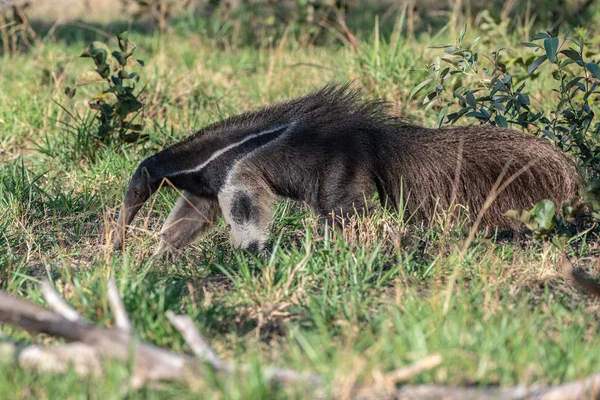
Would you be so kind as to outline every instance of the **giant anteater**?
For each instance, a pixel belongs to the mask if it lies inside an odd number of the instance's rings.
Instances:
[[[144,160],[135,171],[127,189],[119,216],[114,243],[115,248],[122,248],[126,229],[144,202],[167,180],[183,192],[161,230],[161,251],[169,247],[179,248],[189,243],[221,213],[230,227],[232,246],[261,250],[266,240],[272,202],[278,196],[306,202],[319,214],[342,218],[367,210],[376,192],[382,204],[393,207],[403,204],[416,221],[428,221],[438,208],[447,209],[454,204],[467,206],[471,216],[481,213],[479,226],[504,229],[519,229],[519,225],[503,216],[508,209],[526,209],[545,198],[560,204],[576,195],[580,179],[574,163],[548,142],[521,132],[485,125],[432,129],[409,124],[390,114],[384,102],[365,100],[360,92],[345,85],[329,85],[306,96],[229,118],[206,127],[185,139]],[[487,199],[495,199],[488,205],[484,206]]]

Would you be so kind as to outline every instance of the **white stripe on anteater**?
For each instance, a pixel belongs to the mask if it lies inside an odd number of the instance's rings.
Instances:
[[[283,126],[278,126],[278,127],[247,136],[241,140],[225,147],[219,150],[214,152],[207,160],[198,166],[191,169],[183,170],[172,173],[172,175],[179,175],[189,173],[199,172],[200,171],[213,161],[222,155],[235,148],[249,141],[262,136],[273,133],[286,128],[285,124]],[[293,122],[291,125],[287,126],[287,128],[282,134],[295,124]]]

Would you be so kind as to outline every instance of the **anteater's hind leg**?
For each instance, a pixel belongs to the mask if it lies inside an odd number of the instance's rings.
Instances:
[[[256,173],[253,169],[243,165],[238,165],[230,175],[226,183],[222,188],[218,196],[219,204],[223,213],[223,217],[230,227],[230,236],[232,246],[237,249],[247,249],[257,252],[262,250],[268,237],[267,229],[270,222],[272,213],[271,206],[275,196],[263,180]]]
[[[217,199],[208,197],[198,197],[184,191],[182,195],[176,203],[160,231],[161,243],[155,255],[161,255],[170,249],[179,249],[189,244],[201,234],[212,227],[216,218],[220,212]]]
[[[315,207],[322,217],[327,218],[328,222],[340,230],[352,225],[351,220],[357,217],[364,217],[374,210],[373,206],[372,198],[375,192],[375,188],[368,177],[363,175],[361,171],[354,173],[350,173],[347,171],[342,175],[338,176],[334,173],[330,175],[328,180],[324,182],[319,191],[319,196],[318,203]]]

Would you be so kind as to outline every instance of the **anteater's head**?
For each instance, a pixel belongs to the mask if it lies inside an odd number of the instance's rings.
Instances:
[[[113,244],[115,249],[122,249],[127,227],[133,220],[137,213],[144,203],[158,188],[161,180],[154,175],[146,162],[142,162],[133,175],[131,180],[127,188],[119,214]]]

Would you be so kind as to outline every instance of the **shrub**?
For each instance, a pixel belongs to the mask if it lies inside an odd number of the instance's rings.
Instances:
[[[463,117],[482,123],[503,127],[518,126],[553,141],[557,146],[575,155],[583,168],[594,176],[600,174],[600,148],[598,144],[600,133],[600,125],[590,104],[600,81],[600,66],[590,58],[599,54],[591,53],[582,34],[576,40],[569,32],[559,39],[557,28],[535,34],[530,41],[522,43],[539,55],[528,65],[527,74],[520,79],[514,79],[520,71],[508,71],[500,57],[509,49],[502,49],[480,56],[476,50],[479,38],[467,45],[463,41],[466,30],[464,26],[455,44],[445,44],[433,47],[444,49],[444,54],[426,67],[430,76],[412,89],[411,98],[425,88],[434,87],[424,97],[423,104],[427,109],[437,103],[440,108],[437,119],[438,125],[453,124]],[[556,84],[553,90],[557,93],[559,101],[554,110],[534,110],[526,90],[526,79],[538,79],[543,73],[549,73]],[[546,62],[552,64],[553,69],[540,72],[539,67]]]
[[[569,32],[560,37],[556,28],[535,34],[530,40],[521,44],[536,53],[531,62],[525,63],[527,67],[526,74],[517,79],[520,71],[509,71],[506,64],[502,62],[502,55],[509,49],[502,49],[480,56],[476,50],[479,36],[469,44],[464,44],[465,26],[454,44],[444,44],[433,47],[443,49],[444,53],[427,66],[429,77],[416,85],[410,95],[411,99],[424,89],[429,89],[422,102],[426,109],[435,105],[439,107],[437,125],[452,124],[463,118],[474,122],[502,127],[519,127],[552,141],[560,148],[574,155],[590,181],[582,190],[580,197],[565,205],[561,213],[557,213],[555,204],[549,200],[542,200],[530,210],[510,210],[505,215],[525,224],[536,237],[546,238],[557,229],[563,235],[569,236],[568,217],[580,217],[584,210],[595,219],[600,218],[600,126],[594,112],[594,96],[600,83],[600,67],[592,59],[600,54],[590,51],[589,41],[584,38],[585,32],[580,31],[575,37]],[[535,110],[526,91],[527,79],[538,79],[545,74],[550,74],[555,84],[553,91],[557,94],[558,102],[552,110]],[[542,70],[538,67],[546,63],[552,64],[552,68]]]
[[[100,42],[91,42],[80,56],[90,58],[96,66],[94,70],[84,72],[76,80],[76,85],[102,84],[102,91],[91,99],[89,103],[90,110],[95,111],[96,123],[90,125],[87,116],[76,116],[64,107],[71,117],[85,125],[86,131],[95,130],[94,138],[105,145],[114,142],[134,142],[142,137],[143,124],[134,122],[142,119],[137,117],[143,112],[144,104],[141,95],[143,89],[137,89],[136,85],[139,81],[140,77],[137,72],[130,72],[128,68],[144,66],[143,60],[136,60],[133,56],[135,45],[128,40],[127,31],[117,36],[119,50],[110,51],[106,45]],[[71,99],[76,93],[76,89],[67,87],[64,93]]]

